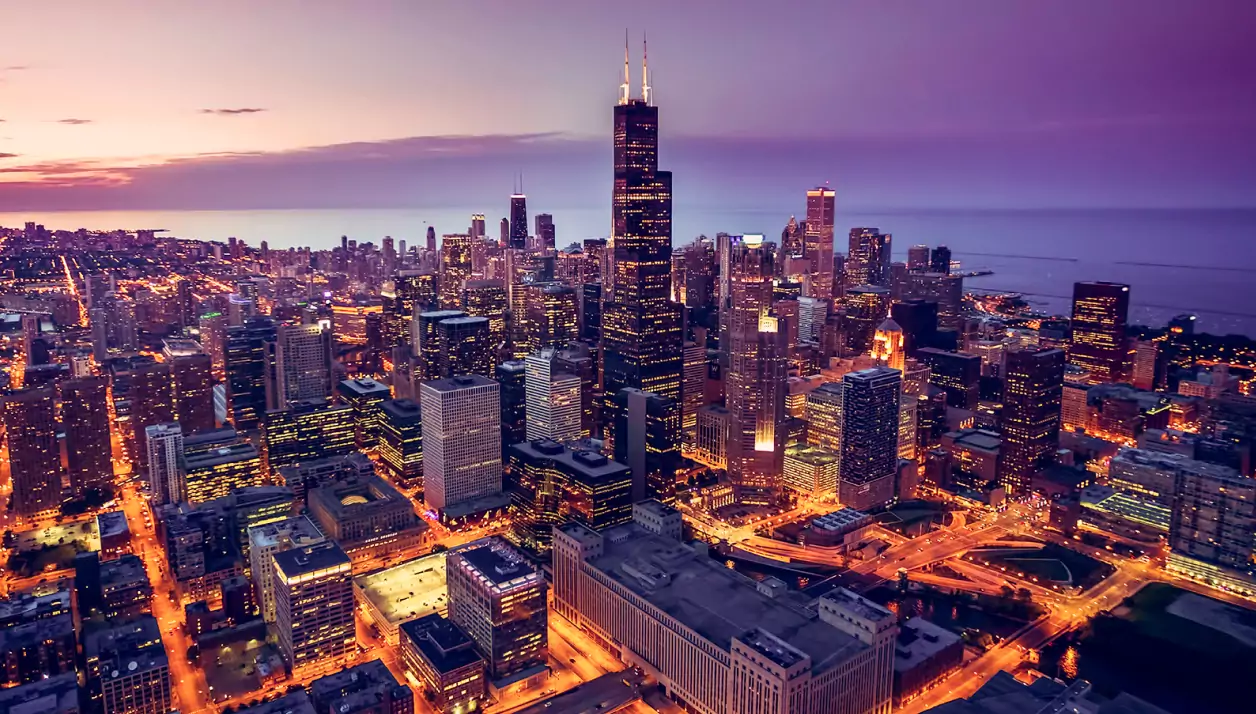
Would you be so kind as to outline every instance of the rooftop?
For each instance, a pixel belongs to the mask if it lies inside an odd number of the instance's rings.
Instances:
[[[255,459],[260,457],[256,447],[248,443],[236,443],[217,447],[210,450],[186,455],[184,461],[186,470],[190,472],[200,469],[205,469],[224,464]]]
[[[857,510],[848,508],[841,509],[818,517],[812,521],[812,527],[824,530],[843,530],[860,524],[871,519],[869,515]]]
[[[385,400],[390,393],[390,388],[386,385],[373,379],[367,378],[360,379],[349,379],[341,381],[338,389],[343,393],[347,393],[354,396],[372,396],[383,395]]]
[[[814,466],[821,466],[834,464],[840,461],[840,455],[836,452],[820,446],[799,443],[787,446],[785,450],[785,458],[805,463]]]
[[[334,569],[338,572],[348,573],[350,569],[350,559],[338,545],[329,541],[279,552],[273,555],[280,579],[305,574],[312,574],[329,569]]]
[[[398,421],[409,420],[416,420],[421,418],[421,407],[418,401],[410,399],[397,399],[383,402],[380,406],[381,410],[390,418]]]
[[[574,450],[550,439],[540,439],[529,442],[524,442],[510,446],[510,451],[534,459],[548,459],[561,464],[572,472],[596,479],[618,476],[630,476],[629,467],[597,453],[583,450]]]
[[[127,520],[124,511],[112,511],[97,514],[97,525],[100,538],[105,538],[126,535],[129,531]]]
[[[448,604],[446,581],[446,562],[444,553],[437,553],[405,562],[389,568],[354,577],[354,585],[366,600],[392,624],[402,623],[445,610]]]
[[[910,670],[947,648],[961,641],[959,636],[929,621],[919,617],[914,617],[903,623],[900,629],[896,644],[894,669],[898,671]]]
[[[264,702],[250,707],[242,707],[237,710],[237,714],[316,714],[315,710],[309,696],[303,688],[268,702]]]
[[[119,677],[138,671],[169,666],[157,621],[152,615],[144,615],[132,621],[88,632],[84,639],[84,648],[88,660],[99,659],[105,680]]]
[[[66,672],[15,687],[0,689],[0,714],[59,714],[80,711],[78,694],[77,677],[74,672]]]
[[[100,565],[100,580],[102,585],[108,585],[141,581],[148,585],[149,580],[142,561],[137,555],[125,555],[120,558],[102,561]]]
[[[530,587],[544,579],[533,565],[508,543],[499,537],[494,536],[475,541],[456,548],[450,551],[451,555],[458,555],[476,574],[492,583],[498,591],[507,591],[522,587]]]
[[[442,393],[453,392],[474,387],[494,386],[498,383],[480,375],[464,375],[422,383],[423,388]]]
[[[986,451],[997,451],[1001,446],[1001,438],[998,433],[990,431],[974,429],[966,429],[960,431],[950,432],[944,436],[954,440],[955,444],[971,449]]]
[[[474,664],[482,659],[475,649],[469,636],[450,620],[434,613],[402,624],[401,628],[422,655],[439,673],[446,674]]]
[[[605,553],[589,562],[593,567],[721,648],[728,650],[734,638],[759,628],[812,658],[813,671],[823,671],[866,647],[854,638],[821,621],[804,596],[792,592],[773,598],[759,591],[755,582],[671,538],[654,534],[633,522],[601,531]],[[563,527],[566,534],[582,528],[590,538],[597,534],[583,526],[570,525]]]
[[[248,535],[251,547],[260,547],[264,548],[279,545],[286,542],[290,542],[298,545],[320,540],[324,537],[316,525],[305,515],[291,517],[275,522],[254,526],[248,528]]]

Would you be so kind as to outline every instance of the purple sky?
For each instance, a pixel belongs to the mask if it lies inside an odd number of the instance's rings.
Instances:
[[[108,0],[89,4],[22,2],[4,12],[5,40],[0,49],[0,210],[402,206],[500,202],[521,169],[530,195],[555,208],[598,207],[609,201],[609,112],[620,81],[623,28],[631,28],[634,85],[640,82],[640,33],[649,32],[653,96],[661,107],[663,164],[675,172],[677,201],[709,208],[787,201],[791,211],[805,187],[828,179],[850,205],[874,207],[1256,206],[1256,3],[1249,0],[897,0],[764,2],[760,0],[460,2],[220,0],[211,3]]]

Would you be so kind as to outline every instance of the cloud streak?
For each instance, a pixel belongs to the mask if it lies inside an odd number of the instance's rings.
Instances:
[[[57,121],[57,123],[68,125],[83,125],[92,123],[92,120],[88,119],[74,118],[65,118]]]
[[[19,156],[18,154],[10,153],[0,153],[0,159],[15,158]]]
[[[200,113],[204,114],[220,116],[234,116],[261,113],[267,111],[265,108],[245,107],[241,108],[210,108],[202,109]]]

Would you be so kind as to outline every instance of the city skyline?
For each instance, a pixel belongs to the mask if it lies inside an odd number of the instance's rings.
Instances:
[[[134,2],[72,15],[31,5],[16,13],[0,70],[0,210],[288,208],[447,204],[454,195],[476,202],[501,195],[521,170],[535,199],[562,208],[599,205],[604,196],[605,118],[592,97],[612,98],[619,82],[618,40],[629,27],[634,84],[639,83],[639,49],[646,32],[654,40],[653,91],[667,106],[664,162],[684,178],[676,193],[691,205],[738,205],[751,196],[778,203],[798,186],[832,182],[844,204],[871,207],[1246,206],[1256,184],[1248,135],[1256,122],[1256,104],[1242,88],[1256,61],[1240,30],[1256,21],[1256,10],[1244,3],[1217,0],[1215,12],[1200,13],[1187,3],[966,3],[965,12],[908,4],[805,3],[774,10],[740,3],[733,12],[717,13],[707,4],[588,9],[557,1],[535,9],[481,2],[449,8],[317,7],[295,14],[286,5],[216,4],[214,14],[178,6],[150,14]],[[95,53],[95,42],[73,42],[103,28],[116,40],[110,53]],[[189,39],[151,62],[150,37]],[[54,44],[33,41],[52,31],[65,40]],[[495,102],[529,111],[491,112]],[[489,10],[498,23],[478,21]]]

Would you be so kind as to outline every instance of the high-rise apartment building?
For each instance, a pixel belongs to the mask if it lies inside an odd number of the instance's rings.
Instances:
[[[825,382],[807,394],[804,417],[808,424],[807,440],[810,444],[824,447],[840,454],[842,442],[844,382]]]
[[[3,397],[3,418],[12,486],[11,511],[24,518],[31,518],[51,512],[60,506],[63,497],[61,460],[57,436],[58,426],[55,414],[55,390],[51,385],[17,390]]]
[[[108,406],[108,378],[101,376],[88,376],[63,382],[60,386],[61,409],[70,488],[73,495],[80,497],[89,489],[98,489],[112,486],[113,472]]]
[[[1064,351],[1057,349],[1044,349],[1035,351],[1025,350],[1011,352],[1007,355],[1002,417],[1002,436],[1003,480],[1009,495],[1022,495],[1029,491],[1033,475],[1050,464],[1058,447],[1065,362]]]
[[[807,191],[807,213],[803,239],[803,256],[808,260],[810,271],[810,297],[826,300],[833,296],[833,264],[835,192],[827,187],[818,187]]]
[[[841,453],[839,500],[845,506],[863,511],[886,505],[895,497],[895,480],[898,469],[898,428],[901,387],[901,372],[887,367],[876,367],[846,374],[843,379]]]
[[[500,537],[489,537],[449,550],[446,570],[449,604],[449,619],[469,635],[485,659],[489,677],[494,680],[523,677],[544,672],[548,653],[546,583],[544,575]]]
[[[497,366],[495,376],[500,388],[502,453],[510,446],[526,440],[526,404],[527,400],[526,385],[526,362],[522,360],[509,360]]]
[[[578,293],[573,287],[559,283],[532,284],[526,288],[525,328],[521,347],[530,353],[545,347],[557,347],[577,339],[579,331],[578,314]]]
[[[180,500],[179,495],[186,497],[186,483],[183,470],[184,435],[177,421],[146,426],[147,471],[148,483],[152,501],[156,505],[162,505]]]
[[[1126,338],[1130,294],[1128,285],[1108,282],[1079,282],[1074,284],[1072,316],[1072,335],[1068,353],[1068,362],[1088,371],[1094,383],[1127,381],[1131,367],[1130,350]]]
[[[276,399],[273,407],[281,409],[286,408],[293,403],[330,398],[333,394],[333,338],[330,324],[324,321],[312,324],[291,324],[281,325],[277,328],[275,349]]]
[[[335,543],[325,542],[274,552],[276,617],[281,652],[295,676],[303,676],[312,671],[335,671],[347,661],[355,646],[354,600],[350,559]]]
[[[708,358],[705,344],[687,341],[684,345],[684,368],[682,390],[682,419],[681,424],[683,444],[690,450],[696,445],[697,430],[697,413],[705,403],[705,386],[708,370]]]
[[[773,310],[774,245],[763,243],[762,237],[746,235],[732,250],[730,265],[727,350],[730,367],[726,376],[726,405],[733,420],[728,449],[728,469],[731,480],[739,492],[764,494],[776,488],[781,467],[780,458],[784,443],[785,400],[788,359],[786,340],[789,318],[782,318]]]
[[[439,510],[470,500],[502,493],[500,386],[495,382],[480,375],[468,375],[426,382],[420,386],[420,399],[423,418],[423,460],[425,499],[429,507]]]

